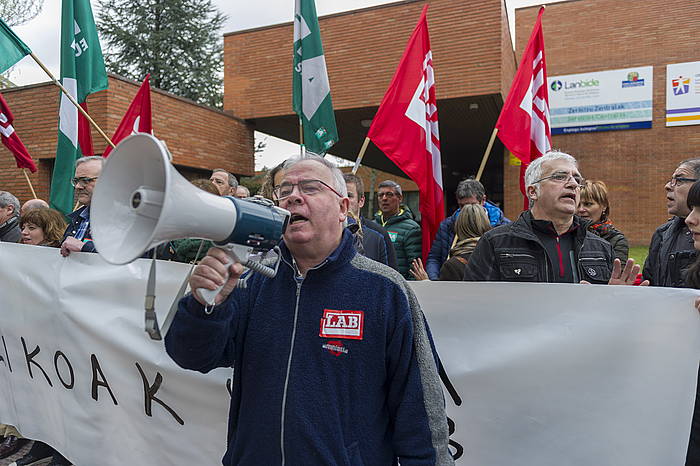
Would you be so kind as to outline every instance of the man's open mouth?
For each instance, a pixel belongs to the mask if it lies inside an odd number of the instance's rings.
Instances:
[[[299,222],[305,221],[309,220],[307,218],[301,215],[297,214],[292,214],[290,217],[290,222],[288,223],[293,224]]]

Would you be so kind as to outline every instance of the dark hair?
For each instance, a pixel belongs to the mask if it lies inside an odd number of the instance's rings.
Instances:
[[[42,229],[45,239],[43,245],[54,247],[60,247],[64,232],[66,228],[66,223],[62,214],[54,209],[46,208],[42,209],[34,209],[27,212],[20,217],[20,228],[23,228],[25,223],[30,223]]]
[[[343,177],[346,183],[355,183],[358,199],[361,199],[364,194],[364,184],[362,178],[357,175],[350,173],[344,173]]]
[[[280,163],[268,171],[260,188],[257,194],[271,200],[273,199],[274,181],[275,175],[283,168],[286,160]]]
[[[378,184],[378,189],[385,187],[392,188],[396,195],[401,196],[402,196],[402,189],[400,185],[394,181],[390,180],[386,180]]]
[[[691,158],[683,161],[679,164],[679,167],[684,165],[689,167],[692,169],[695,178],[700,178],[700,158]]]
[[[485,189],[482,183],[478,180],[471,178],[463,180],[458,184],[455,194],[458,200],[473,197],[479,202],[483,200],[485,196]]]
[[[700,289],[700,254],[694,263],[688,268],[685,279],[686,285],[692,288]],[[688,208],[692,211],[694,207],[700,207],[700,181],[695,181],[691,187],[687,195],[687,202]]]
[[[202,179],[196,179],[191,181],[192,184],[198,188],[215,195],[219,196],[221,194],[215,184],[208,179],[200,178]]]

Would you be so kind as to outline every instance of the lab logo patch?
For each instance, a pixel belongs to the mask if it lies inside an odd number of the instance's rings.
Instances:
[[[337,310],[325,309],[320,324],[320,331],[319,336],[325,338],[330,338],[363,339],[364,315],[364,311]]]
[[[343,354],[348,354],[348,349],[344,347],[342,340],[330,340],[323,344],[321,348],[328,350],[332,354],[337,357]]]

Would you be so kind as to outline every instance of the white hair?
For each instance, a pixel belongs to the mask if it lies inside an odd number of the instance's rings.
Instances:
[[[96,161],[100,162],[101,167],[103,167],[105,162],[105,159],[101,156],[85,156],[77,159],[75,163],[75,165],[76,169],[79,165],[92,161]]]
[[[529,186],[534,186],[537,193],[539,193],[539,185],[535,182],[542,178],[542,165],[547,162],[557,160],[564,160],[578,167],[577,160],[572,156],[566,153],[557,150],[548,151],[548,152],[531,162],[525,172],[524,177],[524,181],[526,192]]]
[[[347,186],[343,174],[336,164],[326,159],[321,156],[311,152],[306,152],[306,156],[302,157],[296,156],[285,161],[283,166],[283,170],[288,170],[298,163],[306,161],[313,161],[321,164],[328,168],[332,176],[333,182],[333,188],[343,197],[347,197]]]

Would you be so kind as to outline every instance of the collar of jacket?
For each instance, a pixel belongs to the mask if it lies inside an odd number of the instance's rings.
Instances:
[[[78,219],[82,220],[81,215],[84,211],[88,209],[89,209],[89,205],[83,205],[76,210],[68,214],[67,215],[67,216],[71,221],[72,222]],[[89,221],[89,210],[88,210],[87,214],[87,218]]]
[[[331,271],[348,263],[354,256],[356,251],[353,242],[353,234],[347,228],[343,228],[341,242],[337,248],[320,264],[308,271],[321,269],[325,271]],[[295,272],[294,262],[292,259],[292,255],[283,240],[280,245],[283,261],[288,265],[293,272]]]
[[[1,224],[0,225],[0,233],[5,233],[3,232],[8,231],[16,225],[19,221],[19,216],[15,215],[7,220]]]
[[[521,213],[517,220],[512,223],[511,231],[515,234],[524,238],[541,243],[534,232],[535,225],[534,222],[538,222],[539,225],[546,225],[552,223],[548,221],[536,220],[532,217],[532,213],[528,210]],[[569,231],[574,231],[576,242],[581,242],[585,238],[586,232],[586,228],[581,228],[585,225],[578,216],[574,215],[572,225]],[[549,230],[543,230],[551,233],[555,231],[552,225]]]

